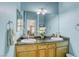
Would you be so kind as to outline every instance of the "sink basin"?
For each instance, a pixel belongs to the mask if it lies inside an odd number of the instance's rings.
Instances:
[[[62,41],[64,39],[62,38],[61,38],[57,37],[59,38],[53,37],[49,40],[54,41]]]
[[[58,41],[63,41],[63,38],[58,38],[52,37],[51,39],[47,40],[45,40],[45,42],[49,42]]]
[[[20,41],[23,43],[32,43],[36,42],[36,39],[24,39]]]

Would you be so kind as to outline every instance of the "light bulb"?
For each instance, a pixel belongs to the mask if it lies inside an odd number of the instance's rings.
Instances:
[[[41,9],[38,9],[37,14],[40,14],[45,15],[47,12],[47,10],[43,8],[39,8]]]
[[[42,11],[42,15],[45,15],[47,13],[43,12]]]
[[[40,12],[37,12],[37,14],[40,14]]]
[[[44,12],[47,13],[47,10],[44,9]]]

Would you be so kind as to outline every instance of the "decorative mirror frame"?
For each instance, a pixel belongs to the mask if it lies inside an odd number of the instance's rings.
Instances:
[[[22,30],[23,28],[23,18],[21,12],[17,9],[16,13],[17,15],[16,26],[16,30],[17,32]]]

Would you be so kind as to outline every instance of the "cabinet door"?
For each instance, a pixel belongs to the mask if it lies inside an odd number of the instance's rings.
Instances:
[[[57,47],[56,56],[59,57],[65,57],[68,52],[68,47],[59,47],[58,49]]]
[[[47,50],[48,54],[47,56],[50,57],[55,57],[55,48],[51,48]]]
[[[47,49],[46,51],[47,47],[47,44],[41,43],[43,44],[38,44],[38,57],[45,57],[47,53],[46,54]]]
[[[37,53],[36,55],[36,51],[28,51],[24,52],[22,51],[17,53],[17,57],[36,57]]]
[[[55,57],[55,53],[56,55],[55,51],[56,51],[55,47],[55,43],[49,43],[47,53],[48,55],[46,56],[51,57]]]
[[[38,57],[45,57],[46,55],[46,49],[40,49],[42,50],[38,50]]]

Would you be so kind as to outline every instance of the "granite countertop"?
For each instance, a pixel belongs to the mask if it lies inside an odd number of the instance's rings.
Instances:
[[[65,41],[70,39],[69,38],[65,38],[67,37],[63,38],[63,40],[55,41],[52,40],[47,38],[42,40],[43,39],[36,39],[36,41],[34,42],[25,43],[27,42],[21,42],[21,40],[19,41],[17,41],[16,45],[25,44],[33,44],[46,43],[50,43],[48,42],[52,43]],[[29,40],[29,39],[28,38],[28,40]]]

